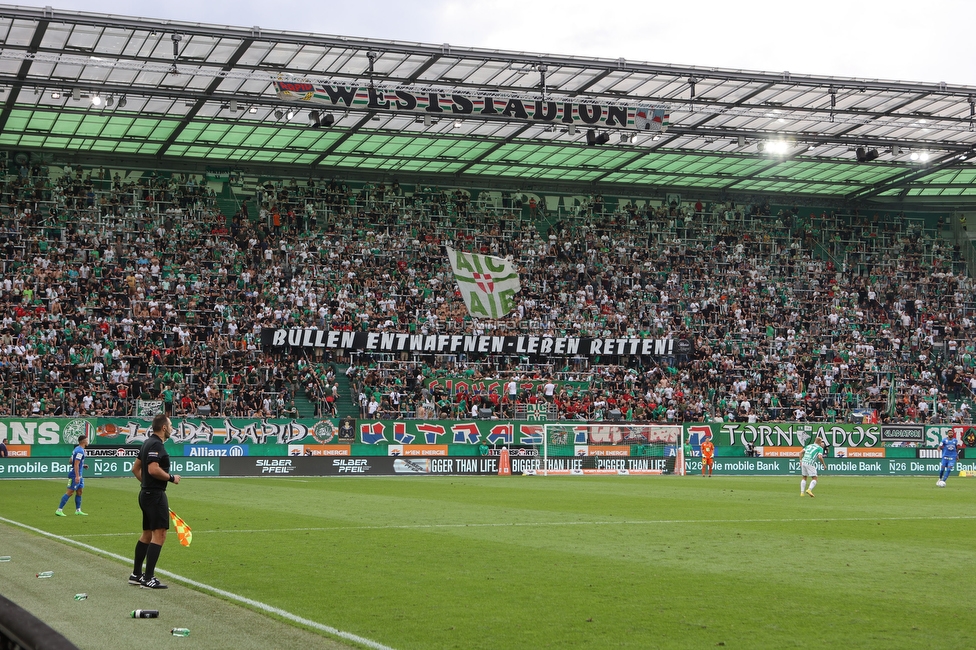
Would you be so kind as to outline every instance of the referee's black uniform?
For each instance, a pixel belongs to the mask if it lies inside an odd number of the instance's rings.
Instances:
[[[157,463],[159,467],[169,473],[170,459],[162,440],[156,434],[151,434],[142,445],[139,454],[143,469],[139,502],[143,515],[143,530],[169,529],[169,514],[168,501],[166,493],[167,481],[155,478],[148,470],[151,463]]]
[[[139,502],[143,517],[143,535],[137,543],[136,548],[133,574],[129,578],[129,584],[137,584],[146,589],[164,589],[168,587],[154,577],[155,567],[161,551],[162,543],[155,543],[154,531],[169,530],[169,510],[166,492],[167,481],[154,477],[150,471],[151,464],[156,463],[168,476],[171,483],[177,479],[169,472],[170,458],[164,446],[164,440],[154,431],[143,444],[139,452],[138,463],[141,468],[141,487],[139,497]],[[141,573],[142,561],[145,560],[145,572]],[[163,436],[168,437],[164,431]]]

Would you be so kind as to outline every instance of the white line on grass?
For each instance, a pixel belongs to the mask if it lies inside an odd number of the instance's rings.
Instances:
[[[211,592],[227,599],[245,604],[251,607],[280,617],[285,619],[376,650],[395,650],[378,642],[307,619],[270,605],[190,579],[168,571],[157,569],[156,572],[202,590]],[[2,522],[25,529],[55,540],[72,544],[97,553],[101,555],[127,563],[131,563],[131,559],[69,538],[51,533],[16,521],[0,517]]]
[[[638,525],[719,523],[787,523],[820,522],[897,521],[922,521],[967,520],[976,519],[976,515],[970,516],[959,515],[953,516],[880,517],[825,518],[821,517],[798,518],[720,519],[692,519],[597,521],[529,522],[456,523],[452,524],[416,524],[369,526],[339,526],[260,529],[231,529],[195,530],[196,534],[245,533],[314,532],[349,530],[430,529],[567,526]],[[72,538],[129,536],[133,533],[106,533],[102,534],[80,534],[68,536]]]

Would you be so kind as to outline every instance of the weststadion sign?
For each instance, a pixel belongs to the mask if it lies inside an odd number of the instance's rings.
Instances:
[[[462,353],[579,356],[593,357],[598,355],[660,357],[691,354],[692,343],[684,339],[602,338],[525,336],[429,335],[401,333],[340,331],[311,328],[263,328],[261,335],[262,347],[267,350],[317,348],[375,352],[410,352],[444,354]]]
[[[504,119],[525,120],[547,124],[559,124],[657,132],[664,132],[669,124],[669,106],[616,102],[589,103],[575,101],[571,98],[537,97],[520,97],[492,91],[482,91],[477,93],[461,92],[441,88],[383,83],[375,83],[353,86],[338,82],[314,83],[308,80],[275,80],[273,84],[277,95],[282,100],[343,109],[386,110],[436,116],[490,116]]]

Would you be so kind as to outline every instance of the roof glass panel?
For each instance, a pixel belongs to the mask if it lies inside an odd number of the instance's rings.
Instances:
[[[235,58],[249,30],[92,14],[78,18],[59,13],[57,21],[46,25],[41,46],[22,79],[4,85],[13,101],[0,124],[0,141],[27,149],[101,151],[140,155],[162,154],[175,162],[182,157],[308,165],[329,151],[323,164],[352,169],[415,171],[451,183],[454,175],[537,179],[541,184],[592,183],[645,187],[653,193],[670,186],[771,194],[822,194],[837,198],[887,196],[970,196],[976,177],[972,164],[951,158],[976,146],[976,132],[970,131],[968,98],[976,88],[905,82],[830,78],[837,91],[833,114],[822,78],[733,70],[700,70],[695,105],[690,103],[687,67],[544,55],[398,43],[342,37],[340,46],[336,38],[263,30],[225,74],[221,69]],[[275,110],[287,107],[272,91],[268,72],[364,80],[370,51],[378,52],[374,70],[383,80],[467,86],[471,89],[535,94],[540,79],[535,62],[546,62],[548,89],[561,95],[576,93],[581,101],[669,102],[670,130],[662,135],[639,134],[630,142],[609,129],[610,143],[586,147],[584,128],[570,136],[564,126],[469,116],[441,115],[425,125],[421,114],[331,108],[336,122],[330,129],[306,129],[308,105],[299,107],[302,116],[290,123],[273,118]],[[40,10],[9,6],[0,11],[1,75],[15,80],[39,23]],[[92,108],[89,95],[114,93],[117,104],[123,88],[128,100],[124,108]],[[758,144],[787,139],[790,151],[782,159],[758,150]],[[856,164],[855,147],[877,148],[882,156],[874,163]],[[936,170],[928,173],[908,160],[909,153],[927,151]],[[181,33],[179,74],[171,74],[173,31]],[[238,103],[237,113],[228,112],[230,98]],[[70,99],[73,87],[83,98]]]

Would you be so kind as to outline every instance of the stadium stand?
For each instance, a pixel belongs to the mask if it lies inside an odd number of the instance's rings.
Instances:
[[[101,169],[35,164],[2,168],[0,369],[9,399],[0,400],[0,414],[23,416],[132,413],[134,399],[162,399],[175,415],[422,417],[495,417],[544,409],[549,417],[670,422],[710,420],[845,420],[867,408],[889,421],[968,421],[974,387],[973,283],[959,249],[943,237],[945,221],[886,214],[844,214],[797,206],[771,208],[761,196],[748,205],[656,202],[596,196],[553,211],[515,189],[504,192],[323,179],[233,177],[223,180],[154,171],[119,173]],[[672,337],[694,340],[695,356],[649,364],[637,358],[570,358],[565,363],[518,356],[390,355],[270,354],[260,349],[261,327],[294,327],[390,332]],[[511,257],[520,267],[522,287],[517,313],[499,322],[471,320],[461,300],[442,249],[444,243],[466,250]],[[440,393],[430,381],[454,376],[494,382],[495,389]],[[561,385],[551,403],[541,396],[541,384],[550,379]],[[513,404],[503,387],[513,378],[521,385]]]

